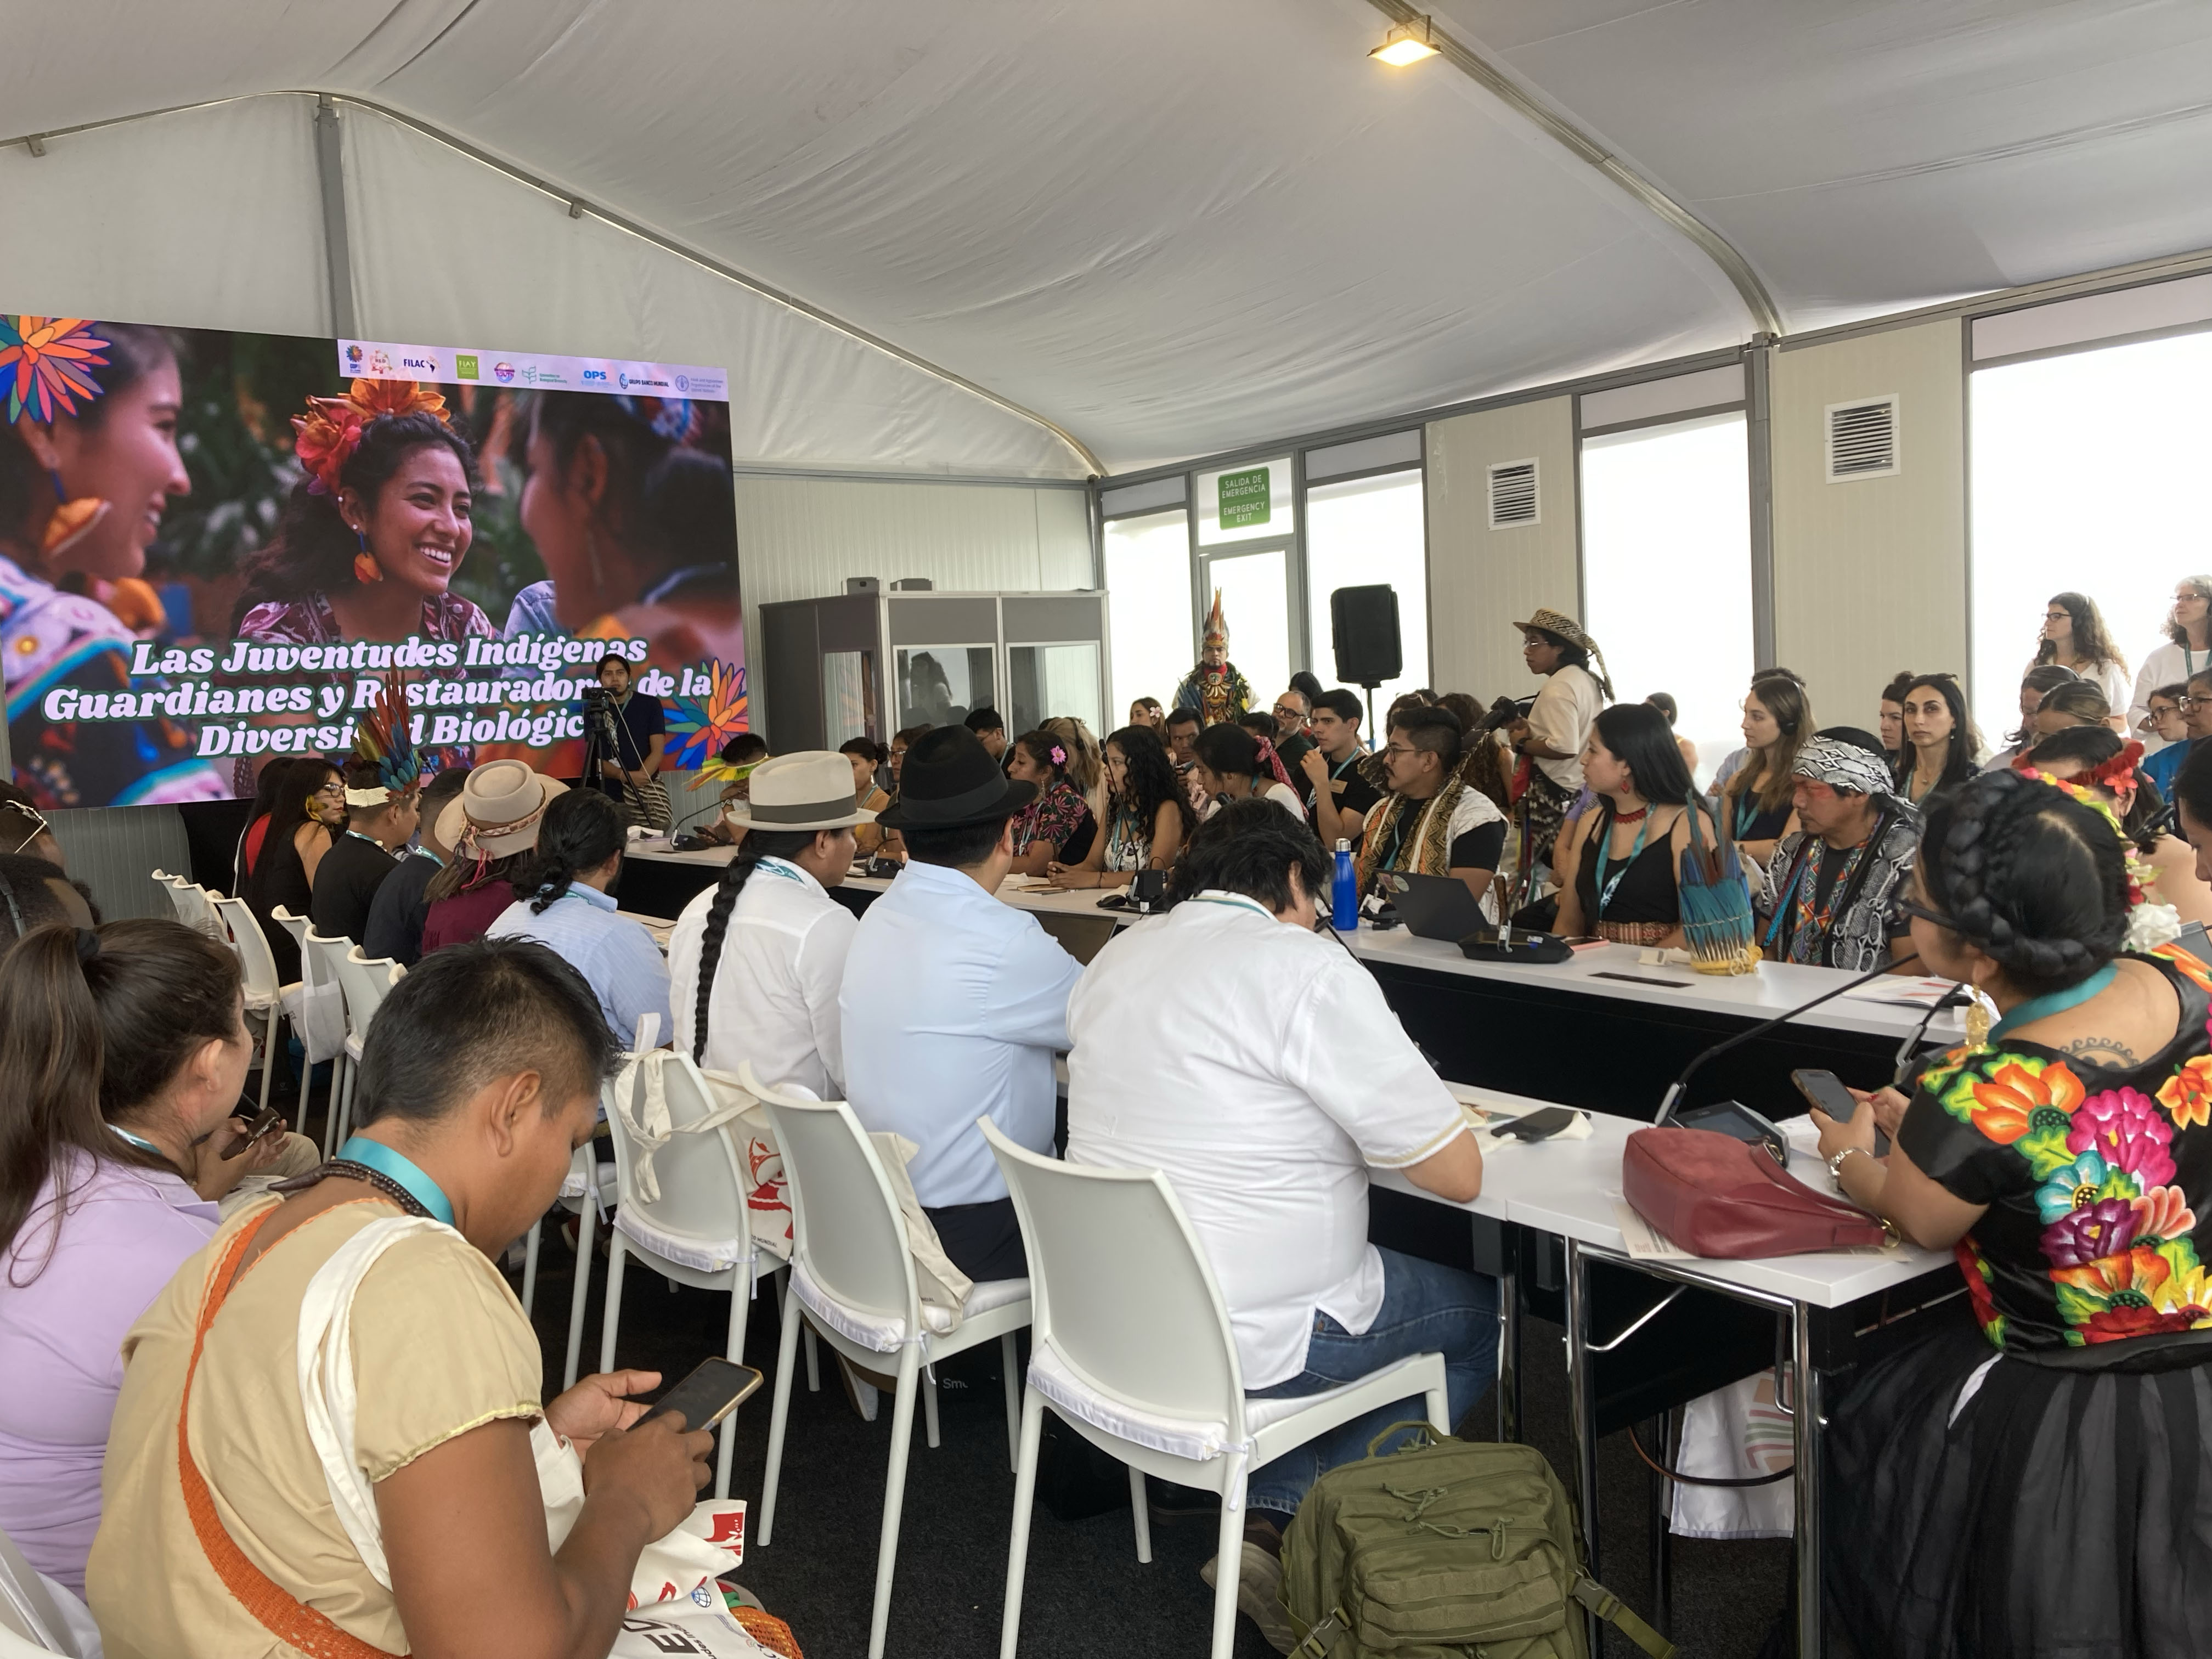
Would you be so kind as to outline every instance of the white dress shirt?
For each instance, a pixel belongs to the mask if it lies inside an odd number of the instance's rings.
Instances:
[[[648,1012],[658,1014],[662,1042],[671,1029],[668,969],[653,937],[635,918],[619,915],[614,896],[578,882],[540,914],[533,912],[528,901],[517,900],[492,921],[486,938],[525,937],[545,945],[580,973],[594,992],[611,1029],[626,1051],[635,1042],[640,1018]]]
[[[730,912],[711,986],[703,1066],[732,1073],[749,1060],[762,1083],[770,1087],[802,1086],[823,1100],[843,1099],[842,1035],[837,997],[858,919],[800,866],[781,858],[761,858]],[[684,906],[671,933],[668,947],[675,1048],[687,1056],[694,1052],[703,934],[717,889],[709,887]]]
[[[963,871],[911,860],[860,920],[848,954],[840,1000],[847,1099],[866,1130],[903,1134],[921,1149],[908,1167],[918,1200],[930,1209],[1006,1199],[1008,1191],[975,1120],[986,1114],[1007,1137],[1034,1152],[1050,1152],[1057,1100],[1053,1057],[1068,1046],[1066,1010],[1082,967],[1042,930],[1033,915],[1006,905]]]
[[[1249,897],[1208,891],[1120,933],[1095,957],[1070,1003],[1068,1161],[1100,1166],[1163,1169],[1191,1221],[1225,1299],[1248,1390],[1285,1382],[1300,1372],[1317,1310],[1355,1334],[1366,1332],[1384,1291],[1381,1260],[1368,1241],[1368,1166],[1404,1168],[1437,1153],[1466,1127],[1458,1104],[1406,1035],[1373,976],[1336,941],[1280,922]],[[1194,1007],[1229,1012],[1216,1018],[1193,1018]]]
[[[1534,764],[1562,789],[1573,793],[1584,787],[1580,753],[1595,717],[1604,706],[1603,690],[1594,675],[1581,666],[1567,663],[1547,676],[1527,716],[1532,734],[1548,747],[1566,756],[1562,759],[1537,758]]]

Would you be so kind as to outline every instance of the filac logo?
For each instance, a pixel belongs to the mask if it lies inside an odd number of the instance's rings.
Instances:
[[[495,364],[493,372],[496,380],[502,384],[510,384],[515,380],[517,370],[512,363],[502,361]]]
[[[435,360],[428,357],[403,356],[402,361],[403,367],[427,373],[434,376],[438,373]]]

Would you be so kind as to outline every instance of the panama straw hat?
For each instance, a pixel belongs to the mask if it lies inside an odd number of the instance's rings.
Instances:
[[[836,830],[874,822],[878,813],[855,806],[853,768],[848,757],[836,751],[805,750],[775,757],[760,763],[750,774],[750,799],[726,803],[722,814],[730,824],[765,831],[801,831]]]
[[[470,854],[496,860],[533,847],[545,806],[568,787],[561,781],[538,774],[520,760],[503,759],[489,762],[471,770],[459,796],[441,811],[435,830],[439,842]]]

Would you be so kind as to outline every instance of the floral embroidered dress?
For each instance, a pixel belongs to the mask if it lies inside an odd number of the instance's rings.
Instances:
[[[1920,1316],[1940,1328],[1869,1367],[1833,1415],[1830,1440],[1827,1600],[1838,1653],[2099,1656],[2212,1651],[2212,977],[2195,958],[2171,946],[2129,959],[2157,967],[2179,999],[2176,1036],[2138,1065],[2099,1065],[2018,1037],[1950,1052],[1922,1075],[1896,1141],[1900,1152],[1953,1195],[1987,1208],[1957,1247],[1973,1321]]]
[[[1091,811],[1081,793],[1064,777],[1049,787],[1015,818],[1014,850],[1018,856],[1040,839],[1059,848],[1060,861],[1076,862],[1087,854],[1090,837],[1082,833],[1085,825],[1093,823]]]

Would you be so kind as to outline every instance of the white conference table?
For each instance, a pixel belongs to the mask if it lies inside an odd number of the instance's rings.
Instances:
[[[1962,1292],[1950,1255],[1904,1244],[1874,1252],[1820,1253],[1744,1261],[1660,1259],[1632,1255],[1617,1213],[1623,1153],[1629,1134],[1647,1126],[1632,1119],[1589,1112],[1591,1134],[1585,1139],[1501,1144],[1486,1155],[1481,1193],[1458,1205],[1420,1190],[1400,1171],[1372,1170],[1373,1183],[1414,1198],[1560,1237],[1565,1242],[1568,1383],[1577,1451],[1576,1486],[1595,1575],[1598,1551],[1595,1404],[1589,1356],[1619,1346],[1687,1287],[1701,1288],[1790,1316],[1790,1359],[1778,1369],[1788,1386],[1794,1433],[1797,1652],[1808,1658],[1822,1651],[1820,1484],[1824,1407],[1814,1333],[1822,1316],[1875,1295],[1936,1276],[1926,1301]],[[1589,1265],[1593,1260],[1643,1273],[1680,1287],[1601,1345],[1591,1342]],[[1500,1283],[1499,1402],[1501,1415],[1517,1419],[1518,1289],[1510,1260]],[[1453,1084],[1462,1103],[1516,1115],[1550,1103]],[[1824,1164],[1797,1142],[1793,1139],[1790,1172],[1820,1191],[1830,1185]]]

